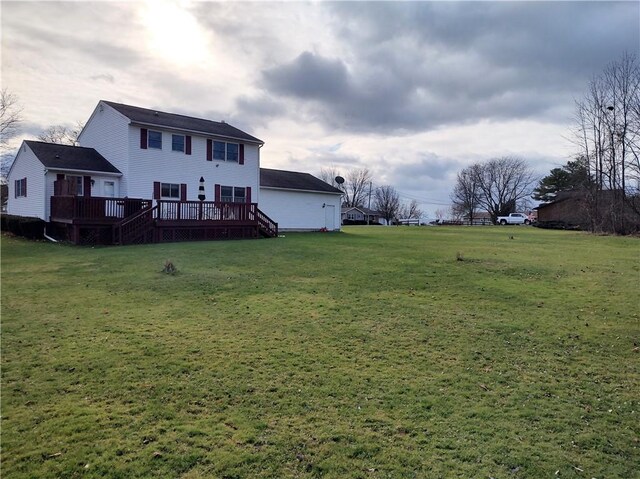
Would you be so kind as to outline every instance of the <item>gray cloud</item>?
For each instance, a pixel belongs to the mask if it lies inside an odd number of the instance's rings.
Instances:
[[[486,118],[503,119],[540,119],[563,122],[571,115],[574,98],[580,94],[591,75],[626,50],[637,50],[640,38],[637,20],[640,7],[634,3],[481,3],[415,3],[374,3],[365,5],[349,3],[328,4],[337,24],[336,31],[351,53],[348,59],[332,58],[305,51],[291,61],[263,70],[261,85],[266,91],[297,101],[298,107],[309,110],[329,128],[358,132],[376,132],[397,133],[423,131],[444,125],[474,122]]]
[[[266,83],[270,90],[287,95],[295,96],[300,98],[333,102],[341,100],[349,91],[349,78],[344,64],[339,60],[328,59],[308,52],[304,52],[291,63],[272,69],[263,72]]]

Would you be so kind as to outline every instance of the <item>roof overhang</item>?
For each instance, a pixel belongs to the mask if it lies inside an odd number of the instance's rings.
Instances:
[[[87,170],[76,169],[62,168],[50,167],[45,169],[45,173],[50,172],[61,172],[74,173],[89,174],[93,174],[105,176],[120,177],[124,175],[122,173]]]
[[[130,125],[135,125],[154,128],[169,130],[179,132],[186,132],[208,137],[213,137],[223,139],[231,139],[239,142],[240,143],[249,143],[257,145],[264,145],[264,142],[260,141],[256,141],[247,139],[224,135],[220,135],[198,130],[182,129],[166,125],[143,122],[138,121],[130,120]]]
[[[260,185],[259,187],[262,189],[267,189],[284,191],[288,191],[306,193],[316,193],[334,195],[338,196],[342,196],[342,193],[332,192],[317,190],[313,190],[299,189],[279,187],[264,186]]]

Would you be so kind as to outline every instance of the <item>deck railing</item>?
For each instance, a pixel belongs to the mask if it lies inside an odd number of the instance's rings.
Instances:
[[[77,196],[51,196],[51,219],[75,220],[123,219],[151,206],[151,200],[127,198],[89,197]]]
[[[240,203],[218,202],[163,200],[158,200],[158,208],[157,219],[165,221],[226,221],[249,222],[256,222],[257,203]]]

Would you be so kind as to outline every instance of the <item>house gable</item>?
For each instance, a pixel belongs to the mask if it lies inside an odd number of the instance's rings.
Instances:
[[[30,217],[35,217],[46,220],[45,199],[45,167],[25,141],[20,147],[7,177],[8,185],[7,213],[12,215]]]

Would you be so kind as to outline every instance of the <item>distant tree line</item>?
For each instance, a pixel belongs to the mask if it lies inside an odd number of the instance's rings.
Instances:
[[[342,175],[338,169],[334,167],[320,169],[319,178],[342,191],[342,207],[351,207],[366,208],[374,210],[389,224],[404,218],[421,219],[423,213],[419,206],[418,201],[414,199],[407,202],[403,202],[398,191],[391,185],[374,186],[373,176],[370,170],[366,168],[359,168],[349,169]],[[336,180],[337,176],[343,178],[344,182],[339,184]]]

